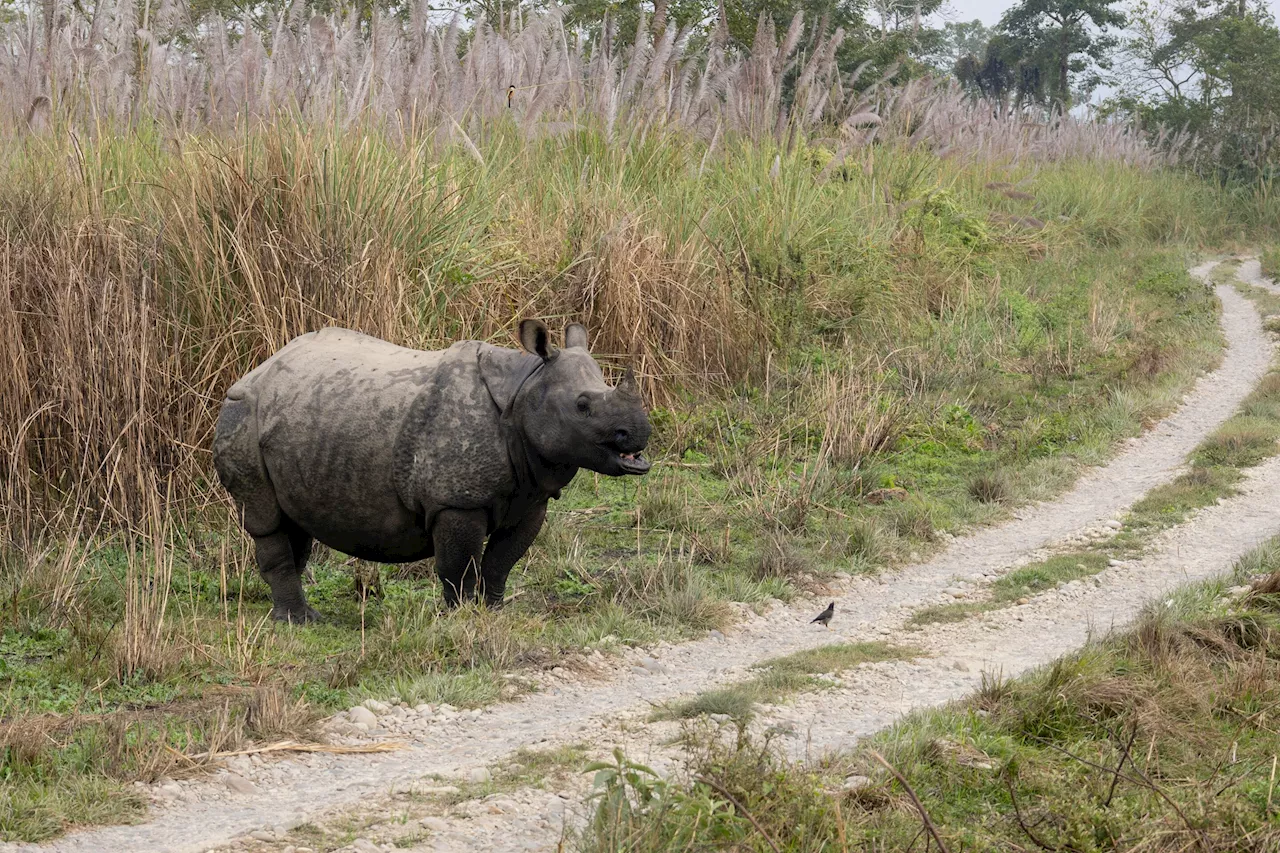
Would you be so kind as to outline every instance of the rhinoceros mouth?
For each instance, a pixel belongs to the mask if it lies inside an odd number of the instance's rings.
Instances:
[[[635,474],[642,474],[647,472],[651,466],[650,462],[638,453],[619,453],[618,458],[619,464],[625,472]]]

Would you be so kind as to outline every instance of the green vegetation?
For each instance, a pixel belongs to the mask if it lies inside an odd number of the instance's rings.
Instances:
[[[1056,555],[1012,571],[990,584],[990,596],[981,600],[961,601],[922,608],[913,613],[907,623],[909,627],[920,627],[931,624],[960,622],[974,615],[1014,604],[1039,593],[1080,578],[1096,574],[1106,567],[1109,559],[1105,553],[1094,551],[1080,551]]]
[[[1260,260],[1263,274],[1274,282],[1280,282],[1280,246],[1271,246],[1261,251]]]
[[[1017,570],[990,585],[990,595],[978,601],[965,601],[926,607],[915,612],[907,623],[913,627],[962,621],[977,614],[1003,607],[1047,589],[1102,571],[1111,559],[1139,556],[1144,551],[1154,534],[1182,523],[1194,512],[1233,495],[1244,470],[1257,465],[1280,452],[1280,372],[1269,372],[1243,401],[1238,412],[1202,441],[1190,457],[1190,469],[1170,482],[1153,488],[1131,507],[1119,532],[1085,549],[1065,553]],[[1266,315],[1280,307],[1280,298],[1250,287],[1244,290]],[[1220,276],[1232,275],[1233,266],[1229,266]]]
[[[1097,573],[1106,566],[1106,557],[1096,554],[1066,554],[1054,556],[1044,561],[1017,569],[995,581],[992,585],[994,599],[998,602],[1011,602],[1055,587],[1060,584]]]
[[[1280,540],[1271,541],[1241,560],[1233,576],[1186,589],[1144,615],[1136,627],[1015,681],[990,681],[974,698],[949,708],[914,715],[857,751],[825,757],[812,764],[791,764],[768,742],[694,726],[685,730],[693,784],[664,783],[618,754],[618,770],[598,776],[599,810],[578,847],[584,851],[698,849],[717,845],[762,852],[777,848],[798,851],[904,850],[921,843],[923,813],[950,850],[1045,849],[1092,851],[1196,849],[1210,851],[1273,849],[1280,841],[1275,819],[1276,760],[1280,739],[1269,719],[1280,700]],[[1244,598],[1227,596],[1226,589],[1268,575]],[[892,773],[873,754],[882,754]]]
[[[422,829],[420,821],[425,815],[438,815],[451,806],[525,788],[555,790],[586,765],[587,745],[577,744],[543,750],[519,749],[505,763],[489,768],[490,778],[483,782],[468,782],[431,776],[397,795],[388,803],[367,804],[300,825],[289,832],[286,840],[294,845],[325,851],[337,851],[362,838],[378,844],[391,844],[397,848],[412,848],[429,839],[431,831]]]
[[[831,682],[816,676],[839,673],[865,663],[898,660],[909,660],[919,655],[915,649],[884,642],[867,642],[831,644],[764,661],[751,668],[761,673],[745,681],[701,693],[658,710],[654,715],[655,719],[687,719],[705,715],[725,715],[737,721],[749,720],[757,703],[777,703],[793,693],[830,686]]]

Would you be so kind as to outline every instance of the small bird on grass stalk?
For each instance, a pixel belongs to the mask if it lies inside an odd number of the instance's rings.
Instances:
[[[828,605],[828,607],[812,620],[811,624],[816,623],[820,623],[830,631],[830,622],[834,613],[834,601]]]
[[[512,108],[512,101],[516,90],[515,89],[514,85],[509,85],[507,92],[507,105],[509,109]]]

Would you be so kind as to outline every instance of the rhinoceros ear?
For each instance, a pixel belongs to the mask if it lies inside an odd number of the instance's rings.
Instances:
[[[583,325],[576,323],[572,323],[566,327],[565,334],[565,348],[579,348],[584,350],[588,349],[588,343],[587,330]]]
[[[521,322],[519,329],[520,341],[525,350],[540,357],[546,362],[555,356],[557,351],[552,343],[550,333],[546,325],[539,320],[527,319]]]
[[[616,387],[620,394],[638,399],[640,395],[639,392],[639,387],[632,367],[628,366],[623,376]]]

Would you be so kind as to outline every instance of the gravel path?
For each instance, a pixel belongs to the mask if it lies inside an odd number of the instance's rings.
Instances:
[[[239,760],[213,780],[167,785],[153,792],[161,802],[149,824],[83,831],[44,845],[0,845],[0,849],[56,851],[203,851],[225,847],[305,851],[298,840],[286,847],[289,828],[349,809],[373,822],[351,850],[383,850],[368,837],[407,832],[402,807],[414,786],[448,784],[430,778],[480,781],[516,749],[588,741],[604,752],[616,744],[669,769],[672,756],[657,745],[664,727],[643,723],[651,705],[741,678],[751,663],[839,640],[899,638],[910,613],[987,582],[1048,549],[1108,530],[1113,519],[1148,490],[1175,477],[1189,450],[1230,415],[1272,362],[1272,347],[1251,304],[1230,287],[1218,286],[1227,346],[1220,368],[1201,378],[1176,412],[1127,446],[1111,463],[1086,473],[1061,499],[1023,509],[1013,520],[954,541],[932,560],[875,578],[850,578],[835,592],[836,616],[830,634],[807,622],[825,602],[776,607],[762,617],[749,614],[727,634],[616,659],[595,658],[596,676],[555,678],[538,694],[471,713],[449,709],[393,710],[376,717],[374,732],[347,734],[408,742],[406,750],[375,756],[318,755],[278,762]],[[1222,572],[1246,549],[1280,529],[1280,517],[1270,508],[1280,481],[1280,460],[1253,469],[1240,495],[1164,535],[1148,559],[1110,568],[1096,579],[1044,594],[1026,605],[909,635],[935,656],[915,663],[865,666],[845,676],[841,689],[803,696],[763,717],[794,727],[796,752],[844,746],[917,708],[941,704],[971,692],[985,670],[1016,674],[1080,646],[1091,631],[1126,623],[1148,599],[1180,583]],[[554,850],[559,837],[557,821],[575,798],[526,789],[455,810],[447,817],[428,815],[404,841],[421,850]],[[1204,279],[1215,265],[1207,262],[1191,271]]]
[[[1264,277],[1262,273],[1261,262],[1256,258],[1246,258],[1241,261],[1236,273],[1237,278],[1244,283],[1261,288],[1275,294],[1280,295],[1280,285]]]

